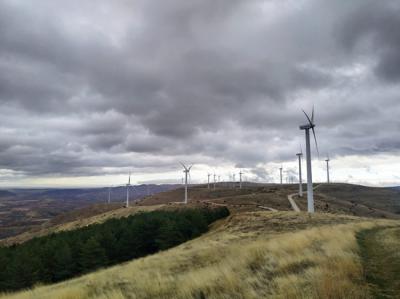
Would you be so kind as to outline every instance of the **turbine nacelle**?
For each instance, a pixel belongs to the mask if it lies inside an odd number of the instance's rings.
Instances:
[[[305,125],[299,126],[300,130],[313,129],[315,126],[315,124],[310,123]]]
[[[303,112],[306,117],[308,121],[308,124],[300,126],[300,130],[310,130],[311,128],[313,135],[314,138],[316,149],[319,157],[319,151],[316,136],[314,127],[316,126],[314,122],[314,107],[313,105],[311,118],[309,117],[307,113],[303,110]]]
[[[190,172],[191,169],[193,165],[192,165],[188,167],[184,164],[181,162],[180,163],[183,167],[184,168],[183,172],[186,173],[186,172]]]

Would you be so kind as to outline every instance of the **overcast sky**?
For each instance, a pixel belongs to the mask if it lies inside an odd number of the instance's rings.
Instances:
[[[296,153],[304,142],[304,132],[298,129],[306,121],[301,109],[308,111],[315,105],[316,130],[321,157],[312,161],[316,180],[325,180],[325,156],[330,153],[333,180],[374,185],[400,185],[400,1],[352,0],[325,1],[303,0],[167,0],[157,1],[141,0],[55,1],[0,0],[0,186],[93,186],[125,183],[128,171],[132,171],[134,182],[179,182],[182,175],[178,162],[195,163],[192,175],[193,181],[204,182],[207,172],[216,172],[224,179],[243,168],[247,179],[272,182],[278,181],[279,167],[282,163],[286,174],[297,174]]]

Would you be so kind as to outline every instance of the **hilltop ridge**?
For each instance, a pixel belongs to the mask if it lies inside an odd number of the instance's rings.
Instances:
[[[345,184],[320,184],[315,192],[316,211],[327,213],[352,215],[354,216],[399,219],[400,199],[400,191],[389,188],[375,188]],[[0,241],[3,245],[23,242],[35,236],[42,236],[52,232],[74,229],[94,223],[99,223],[114,217],[124,217],[139,212],[178,207],[182,207],[183,187],[148,196],[136,201],[127,210],[121,203],[105,204],[97,204],[62,214],[45,223],[39,227],[24,233]],[[238,189],[226,184],[218,184],[216,189],[207,189],[207,185],[199,185],[191,186],[189,190],[189,202],[188,207],[215,205],[223,205],[228,207],[233,213],[268,210],[291,211],[292,209],[287,197],[298,190],[298,185],[254,184]],[[301,210],[306,210],[306,198],[294,197]],[[340,191],[343,186],[344,190]]]

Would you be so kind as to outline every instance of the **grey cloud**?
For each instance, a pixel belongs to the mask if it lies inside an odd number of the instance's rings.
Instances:
[[[400,4],[395,1],[375,2],[377,1],[365,1],[362,5],[352,10],[347,19],[342,25],[340,36],[342,41],[346,47],[363,55],[371,55],[376,61],[375,71],[378,76],[390,82],[397,82],[400,78],[400,70],[398,66],[400,62],[400,34],[398,30],[400,26]]]
[[[272,180],[272,175],[266,170],[264,168],[258,167],[259,168],[254,168],[250,170],[251,174],[255,175],[256,179],[256,180],[260,180],[268,182],[271,182]]]
[[[0,2],[0,109],[6,114],[0,121],[0,167],[32,175],[64,174],[68,175],[99,174],[106,170],[114,173],[118,167],[124,172],[130,167],[150,172],[171,170],[179,159],[215,165],[229,163],[255,169],[254,175],[268,180],[267,173],[262,174],[260,166],[265,162],[292,160],[304,136],[298,127],[304,120],[301,109],[310,110],[313,103],[316,107],[317,131],[322,151],[344,156],[355,153],[371,155],[381,152],[399,152],[399,127],[393,119],[400,111],[400,105],[394,100],[400,96],[400,91],[380,81],[397,82],[400,77],[398,65],[400,48],[398,4],[394,1],[379,3],[372,1],[331,2],[305,1],[295,7],[288,1],[193,1],[171,0],[156,3],[149,1],[99,1],[96,6],[88,2],[75,0],[64,3],[42,0],[40,4],[9,1]],[[385,128],[378,138],[374,132],[377,127]]]

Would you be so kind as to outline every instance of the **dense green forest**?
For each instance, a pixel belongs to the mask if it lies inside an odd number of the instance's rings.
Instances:
[[[161,250],[167,249],[198,236],[208,230],[208,225],[218,219],[228,216],[229,212],[227,208],[209,209],[203,208],[201,209],[189,209],[170,211],[157,211],[142,213],[119,219],[111,219],[101,224],[91,225],[77,230],[62,232],[34,239],[22,244],[9,247],[0,247],[0,291],[13,290],[29,287],[36,283],[50,283],[59,281],[103,267],[151,254]]]

